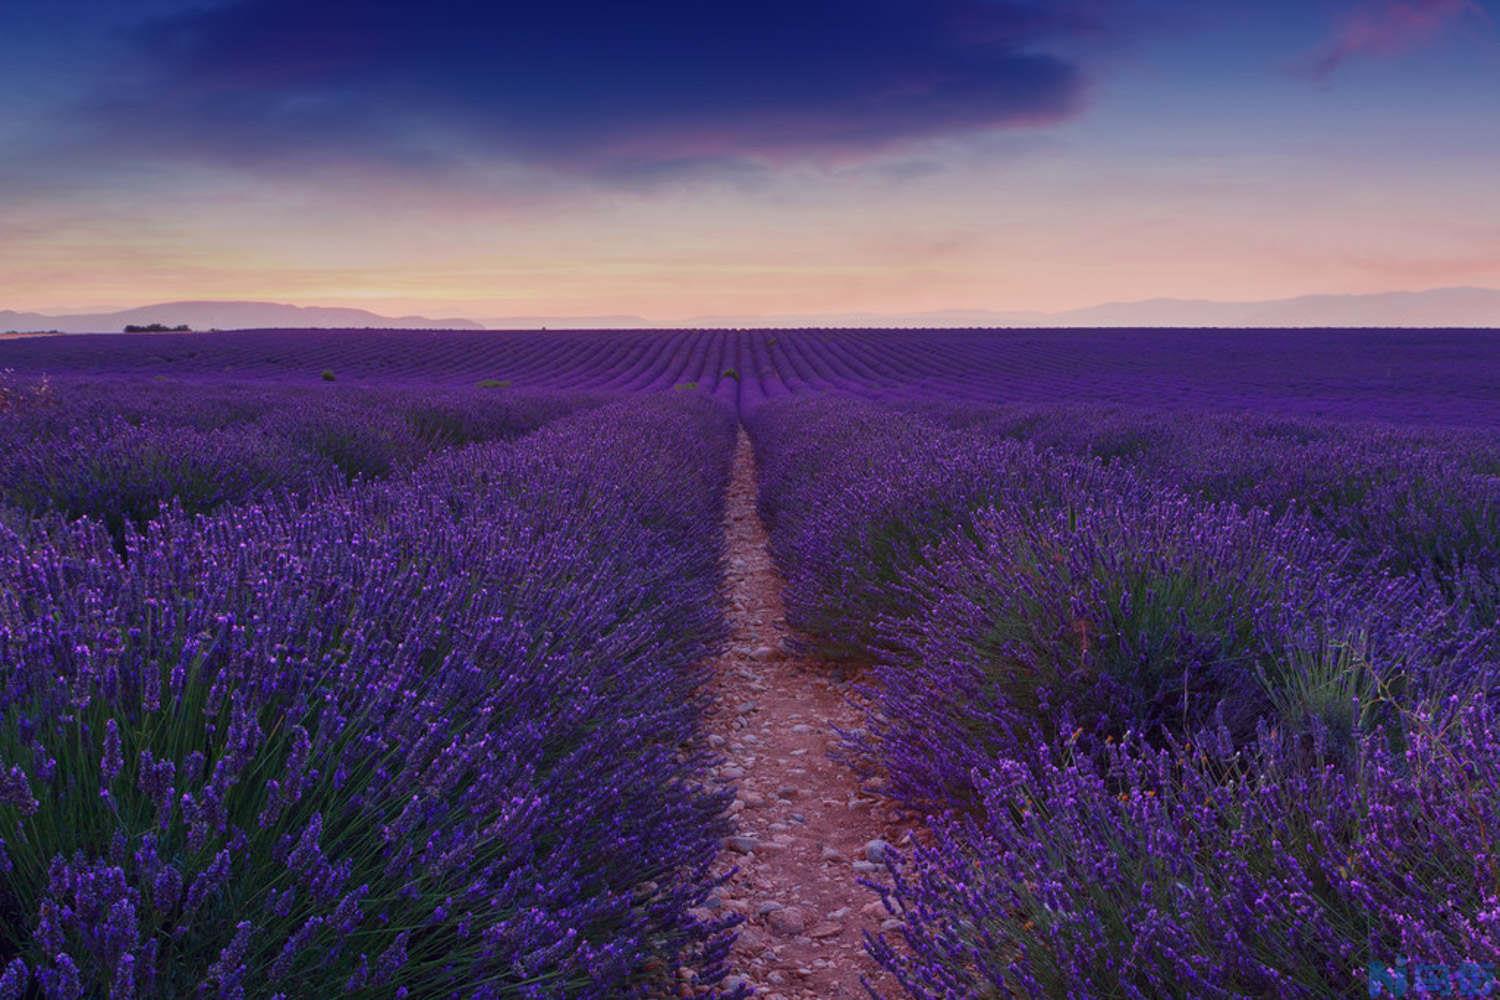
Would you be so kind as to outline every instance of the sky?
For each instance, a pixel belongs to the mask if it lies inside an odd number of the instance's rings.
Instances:
[[[466,317],[904,312],[945,309],[1064,309],[1159,296],[1235,300],[1500,283],[1500,0],[814,0],[585,2],[226,0],[2,0],[0,21],[0,309],[82,312],[179,299],[253,299]]]

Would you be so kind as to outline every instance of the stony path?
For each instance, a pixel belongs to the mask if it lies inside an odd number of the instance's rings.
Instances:
[[[829,1000],[870,996],[860,979],[867,976],[887,996],[895,994],[863,949],[863,931],[879,929],[888,916],[875,893],[857,883],[860,877],[884,871],[874,863],[886,843],[902,844],[908,835],[890,805],[861,791],[855,773],[828,758],[838,739],[834,730],[857,727],[860,712],[848,702],[848,685],[829,666],[786,656],[781,581],[770,560],[765,531],[756,513],[754,463],[748,440],[741,432],[726,515],[732,642],[715,675],[716,706],[708,719],[709,740],[725,758],[718,777],[739,790],[732,806],[739,830],[727,843],[720,865],[740,870],[720,891],[715,903],[745,915],[732,964],[735,971],[766,1000]]]

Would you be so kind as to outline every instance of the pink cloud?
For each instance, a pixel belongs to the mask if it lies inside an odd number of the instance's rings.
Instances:
[[[1343,65],[1349,58],[1362,55],[1394,55],[1418,47],[1430,41],[1451,23],[1470,13],[1483,15],[1484,11],[1475,0],[1381,0],[1377,3],[1365,3],[1344,20],[1329,43],[1311,58],[1306,68],[1315,76],[1326,77]]]

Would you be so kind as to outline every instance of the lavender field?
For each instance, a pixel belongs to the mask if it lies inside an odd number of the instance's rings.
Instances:
[[[757,508],[783,588],[790,652],[845,678],[862,723],[837,735],[840,765],[918,832],[838,872],[853,908],[880,902],[873,931],[846,936],[880,966],[867,991],[886,998],[1282,998],[1483,995],[1500,985],[1500,334],[1469,331],[794,331],[523,332],[305,331],[40,337],[0,343],[0,997],[743,997],[763,994],[743,942],[776,912],[726,905],[722,852],[747,820],[708,728],[715,666],[742,611],[726,598],[726,502],[740,434],[753,446]],[[833,996],[811,978],[782,997]]]
[[[1493,425],[1500,406],[1495,370],[1500,344],[1490,331],[1374,330],[859,331],[635,331],[492,333],[363,331],[255,331],[219,334],[105,335],[31,338],[0,345],[0,364],[21,371],[308,384],[327,371],[342,383],[462,386],[484,382],[510,388],[612,393],[692,388],[747,410],[785,396],[836,393],[886,401],[1123,404],[1175,410],[1257,410],[1297,416],[1476,426]]]

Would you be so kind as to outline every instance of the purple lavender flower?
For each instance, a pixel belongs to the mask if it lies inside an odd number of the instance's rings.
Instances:
[[[68,953],[59,953],[52,958],[50,966],[39,968],[36,974],[46,1000],[80,1000],[84,993],[78,967]]]
[[[117,724],[114,719],[108,719],[105,724],[104,749],[100,764],[101,772],[106,784],[113,782],[123,768],[123,759],[120,736]]]
[[[22,1000],[30,978],[29,970],[24,960],[18,957],[9,961],[0,974],[0,1000]]]
[[[0,804],[16,809],[22,815],[33,815],[39,806],[39,802],[33,796],[26,773],[19,765],[12,765],[8,771],[0,771]]]
[[[134,956],[128,953],[124,953],[120,957],[116,965],[114,978],[110,989],[109,1000],[132,1000],[136,997],[135,962]]]

